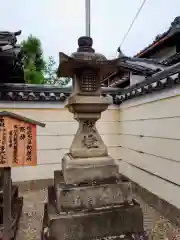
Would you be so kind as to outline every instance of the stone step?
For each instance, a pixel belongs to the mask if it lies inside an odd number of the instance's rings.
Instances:
[[[90,209],[90,210],[94,208],[101,207],[109,205],[115,205],[123,203],[127,201],[131,202],[132,200],[130,186],[128,182],[117,182],[119,183],[111,184],[107,184],[93,185],[78,187],[79,186],[70,187],[65,184],[55,188],[54,190],[56,195],[56,205],[59,212],[63,211],[61,210],[68,211],[73,210]]]
[[[73,158],[71,154],[65,154],[62,160],[62,169],[65,183],[68,184],[75,184],[88,183],[94,181],[102,181],[105,179],[107,180],[113,178],[118,178],[119,174],[119,168],[117,164],[116,166],[114,159],[113,159],[109,156],[96,157],[82,158]]]
[[[48,203],[45,207],[44,217],[46,220],[44,223],[44,228],[48,233],[49,239],[53,239],[60,240],[64,239],[68,240],[72,240],[76,239],[80,240],[100,238],[114,236],[119,236],[123,234],[131,233],[138,234],[144,232],[143,227],[143,217],[141,209],[139,204],[132,204],[126,207],[120,205],[115,207],[105,207],[97,209],[90,211],[68,212],[69,213],[62,212],[59,214],[57,214],[55,209],[52,205]]]
[[[63,175],[61,170],[54,173],[54,187],[52,186],[48,188],[48,201],[54,205],[55,202],[58,212],[65,211],[75,210],[90,209],[90,210],[94,208],[99,207],[124,203],[125,201],[132,202],[130,183],[119,177],[119,179],[112,179],[108,181],[104,181],[93,183],[83,184],[79,186],[71,184],[65,184]]]

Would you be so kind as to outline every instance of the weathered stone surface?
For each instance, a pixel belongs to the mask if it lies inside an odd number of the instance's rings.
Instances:
[[[104,184],[87,186],[77,187],[67,187],[64,183],[64,186],[62,183],[61,187],[55,187],[56,195],[56,205],[59,212],[63,210],[68,211],[68,210],[83,209],[91,209],[104,206],[123,203],[125,200],[132,201],[130,189],[130,184],[127,182],[118,182],[120,183],[110,184]]]
[[[56,188],[61,187],[61,185],[65,184],[64,183],[64,179],[62,170],[55,170],[54,173],[54,185]]]
[[[74,114],[74,119],[78,121],[79,125],[68,154],[65,154],[62,160],[62,172],[55,172],[54,186],[48,187],[48,204],[45,205],[45,212],[43,224],[43,236],[48,236],[48,239],[60,240],[64,239],[69,240],[87,240],[98,239],[110,236],[118,236],[122,234],[138,234],[143,231],[143,218],[141,209],[139,205],[132,200],[130,205],[127,201],[123,202],[128,195],[127,183],[119,182],[119,170],[115,162],[108,154],[107,146],[104,143],[96,127],[96,122],[101,118],[101,113],[107,109],[111,99],[101,97],[101,85],[100,80],[106,71],[117,70],[116,61],[107,61],[105,57],[100,54],[96,54],[92,46],[92,39],[89,37],[81,37],[78,41],[79,48],[77,52],[70,57],[60,52],[60,57],[61,63],[58,71],[63,77],[68,76],[73,76],[73,91],[66,106],[70,112]],[[125,198],[122,193],[124,189]]]
[[[48,224],[49,237],[58,240],[66,239],[67,240],[83,240],[96,238],[100,238],[110,236],[118,236],[122,234],[131,232],[136,233],[143,232],[143,218],[141,208],[137,205],[130,206],[125,208],[124,206],[106,208],[102,208],[89,212],[67,213],[56,214],[55,210],[52,206],[48,204],[45,208],[44,225]]]
[[[62,167],[64,179],[66,184],[78,184],[84,182],[94,181],[104,179],[106,179],[119,176],[118,166],[117,166],[112,158],[108,156],[107,157],[89,158],[80,158],[74,159],[70,154],[66,154],[63,159],[62,162]]]
[[[107,156],[108,154],[107,146],[104,143],[96,127],[96,122],[101,116],[101,112],[107,109],[108,105],[112,103],[108,97],[102,98],[98,93],[98,96],[90,96],[76,95],[74,94],[69,97],[67,107],[74,115],[74,119],[78,120],[79,126],[69,151],[74,158],[79,158],[98,157]]]

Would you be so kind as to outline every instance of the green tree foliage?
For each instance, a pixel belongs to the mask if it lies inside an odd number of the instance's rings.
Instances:
[[[56,63],[53,57],[51,56],[50,56],[46,65],[45,71],[46,77],[46,83],[49,84],[61,86],[64,86],[68,84],[71,80],[71,78],[58,78],[56,72],[57,70]]]
[[[45,62],[43,56],[43,52],[41,47],[41,43],[39,39],[31,35],[26,40],[22,42],[23,57],[24,71],[25,75],[25,79],[26,83],[35,84],[43,84],[44,82],[44,78]]]
[[[26,40],[22,42],[23,59],[25,82],[31,84],[49,84],[53,85],[55,84],[60,86],[64,86],[68,84],[69,83],[71,79],[69,78],[58,78],[56,74],[57,69],[56,64],[56,63],[53,57],[49,57],[48,61],[46,63],[43,57],[43,52],[41,44],[41,41],[37,38],[31,35]]]

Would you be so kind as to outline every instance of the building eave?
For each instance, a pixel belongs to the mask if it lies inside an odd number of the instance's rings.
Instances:
[[[168,35],[158,41],[154,43],[153,43],[146,48],[142,50],[134,56],[137,57],[141,57],[139,58],[144,57],[145,57],[146,54],[150,54],[150,52],[151,52],[156,49],[156,50],[161,47],[163,43],[164,44],[167,40],[169,40],[171,36]]]
[[[146,55],[150,55],[152,53],[150,52],[156,51],[164,44],[165,44],[169,41],[173,40],[174,36],[178,34],[180,34],[180,30],[179,26],[180,22],[180,17],[176,17],[167,31],[163,33],[159,36],[157,36],[155,40],[148,46],[135,55],[134,57],[146,57]]]
[[[116,102],[120,104],[128,100],[138,97],[153,93],[153,92],[162,91],[166,89],[175,87],[180,84],[180,63],[178,63],[174,65],[165,70],[158,73],[151,77],[146,78],[145,80],[141,82],[124,89],[120,95],[116,96]]]

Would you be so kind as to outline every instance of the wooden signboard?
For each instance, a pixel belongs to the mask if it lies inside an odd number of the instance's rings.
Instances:
[[[36,125],[43,126],[44,128],[45,124],[41,123],[25,117],[10,112],[4,111],[0,113],[0,167],[3,172],[3,180],[4,178],[3,191],[3,240],[11,240],[11,235],[12,229],[16,229],[17,226],[12,228],[12,215],[11,208],[12,204],[11,199],[12,194],[11,193],[11,167],[29,166],[33,166],[37,164],[36,147]],[[17,220],[16,220],[16,226],[17,224]]]
[[[13,113],[7,112],[0,112],[0,168],[9,167],[29,166],[33,166],[37,164],[36,147],[36,125],[45,126],[45,124],[23,117]]]

